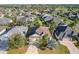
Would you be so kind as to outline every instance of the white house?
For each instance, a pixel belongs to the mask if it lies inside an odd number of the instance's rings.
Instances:
[[[7,29],[2,26],[0,26],[0,35],[3,34],[6,30]]]
[[[0,18],[0,25],[5,25],[9,24],[13,22],[12,19],[8,18]]]

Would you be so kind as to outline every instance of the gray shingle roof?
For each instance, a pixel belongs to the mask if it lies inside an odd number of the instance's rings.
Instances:
[[[27,33],[28,27],[20,26],[16,26],[10,30],[8,30],[10,31],[5,34],[1,36],[0,37],[0,41],[1,39],[0,44],[0,50],[7,50],[8,48],[8,40],[10,36],[18,33],[19,34],[23,35],[23,36]]]
[[[34,17],[35,19],[36,17],[37,16],[33,15],[28,17],[24,16],[17,16],[17,21],[23,21],[21,22],[25,21],[24,22],[30,21],[34,21]]]
[[[53,16],[46,14],[41,17],[44,18],[45,21],[49,21],[53,19]]]
[[[8,24],[12,23],[12,19],[8,18],[0,18],[0,25]]]
[[[7,50],[8,48],[8,37],[6,35],[2,35],[1,37],[0,35],[0,50]]]
[[[14,34],[18,34],[16,33],[23,35],[25,35],[27,33],[28,27],[20,26],[16,26],[10,30],[9,31],[7,34],[9,37]]]
[[[6,28],[4,26],[0,26],[0,31],[1,31]]]

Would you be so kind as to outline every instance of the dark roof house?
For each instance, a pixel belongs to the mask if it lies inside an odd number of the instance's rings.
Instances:
[[[74,13],[69,13],[69,17],[71,20],[75,20],[77,17],[78,19],[77,14],[78,13],[72,12]]]
[[[38,29],[36,27],[32,27],[28,29],[26,37],[27,36],[29,36],[36,33],[36,29]]]
[[[46,14],[45,13],[42,17],[45,21],[49,21],[53,20],[53,16]]]
[[[57,37],[56,38],[61,40],[65,37],[66,38],[70,38],[73,34],[74,32],[71,28],[64,24],[62,24],[58,26],[53,34]]]

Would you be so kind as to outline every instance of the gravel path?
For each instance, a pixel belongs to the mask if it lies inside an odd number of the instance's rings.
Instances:
[[[75,46],[72,41],[70,41],[66,38],[64,38],[63,41],[59,41],[61,45],[62,43],[64,45],[69,49],[70,53],[71,54],[79,54],[79,49],[76,47]]]

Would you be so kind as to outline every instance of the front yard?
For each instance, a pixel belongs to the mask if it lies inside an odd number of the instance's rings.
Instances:
[[[55,49],[49,50],[51,49],[46,48],[45,50],[38,49],[39,54],[69,54],[70,53],[68,49],[68,48],[63,45],[58,45],[60,46]]]
[[[22,47],[18,49],[10,49],[8,50],[8,54],[25,54],[27,52],[28,46],[24,47]]]
[[[7,45],[9,45],[8,54],[22,54],[26,53],[28,46],[28,40],[27,42],[28,39],[20,34],[15,34],[12,36],[11,37],[9,40],[9,44]]]

